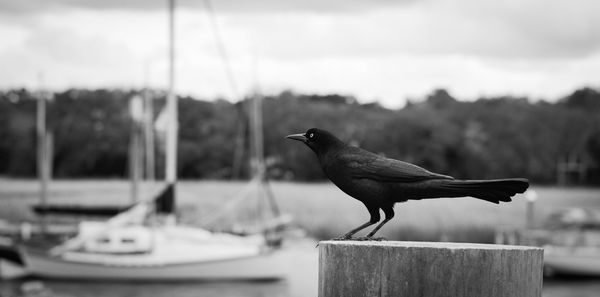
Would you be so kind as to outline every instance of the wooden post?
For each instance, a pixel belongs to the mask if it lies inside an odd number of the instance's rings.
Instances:
[[[461,243],[405,242],[392,241],[326,241],[319,244],[320,259],[319,264],[319,297],[356,296],[367,297],[371,296],[436,297],[448,296],[453,297],[501,297],[537,297],[541,296],[543,260],[543,249],[534,247]]]

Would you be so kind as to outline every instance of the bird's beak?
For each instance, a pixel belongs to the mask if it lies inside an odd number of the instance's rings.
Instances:
[[[294,134],[286,136],[285,138],[296,140],[303,142],[306,142],[307,140],[307,139],[304,133],[299,133],[301,134]]]

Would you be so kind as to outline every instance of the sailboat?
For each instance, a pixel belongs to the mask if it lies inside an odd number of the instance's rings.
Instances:
[[[71,238],[58,244],[48,246],[48,241],[39,246],[39,242],[27,242],[17,248],[27,274],[40,277],[66,279],[136,281],[152,280],[171,281],[228,279],[229,280],[259,280],[285,278],[287,270],[285,253],[281,247],[281,228],[289,219],[276,213],[271,215],[271,221],[263,222],[259,228],[248,228],[239,234],[212,232],[206,229],[178,224],[175,220],[175,184],[171,183],[154,199],[139,201],[106,221],[83,221],[79,223],[77,234]],[[265,180],[264,175],[259,174],[236,196],[220,209],[203,219],[201,225],[209,225],[238,204],[244,201],[250,191],[259,189]]]
[[[170,281],[232,279],[277,279],[285,277],[287,271],[285,254],[282,250],[280,233],[282,225],[287,220],[280,215],[272,196],[266,197],[273,211],[272,221],[264,224],[257,232],[242,235],[230,233],[212,232],[206,229],[178,224],[175,219],[177,128],[177,99],[173,91],[173,63],[174,57],[172,33],[173,27],[173,1],[170,1],[171,38],[170,57],[170,84],[167,100],[166,113],[168,117],[166,143],[166,188],[155,198],[138,202],[105,221],[84,221],[79,223],[77,235],[55,245],[41,247],[30,244],[19,245],[18,250],[28,274],[41,277],[66,279],[135,281],[156,280]],[[268,186],[262,156],[258,155],[254,178],[247,188]],[[262,135],[256,131],[255,143],[261,150],[254,150],[262,155]],[[263,130],[256,113],[253,130]]]
[[[215,233],[201,228],[181,225],[172,222],[170,218],[173,210],[173,187],[168,187],[154,200],[141,202],[104,222],[86,221],[81,222],[76,236],[58,245],[49,248],[37,248],[26,245],[21,246],[19,250],[28,273],[40,277],[94,280],[158,280],[169,281],[231,279],[277,279],[285,277],[286,272],[285,257],[279,247],[262,234],[243,236],[225,233]]]

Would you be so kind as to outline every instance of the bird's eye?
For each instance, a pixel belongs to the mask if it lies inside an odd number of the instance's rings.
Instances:
[[[314,133],[310,133],[309,136],[310,139],[314,138]]]

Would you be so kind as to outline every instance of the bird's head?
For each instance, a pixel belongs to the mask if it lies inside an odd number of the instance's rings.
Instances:
[[[316,128],[311,128],[304,133],[288,135],[286,138],[295,140],[300,141],[304,143],[316,153],[317,155],[325,153],[329,150],[339,147],[344,145],[344,143],[328,131]]]

